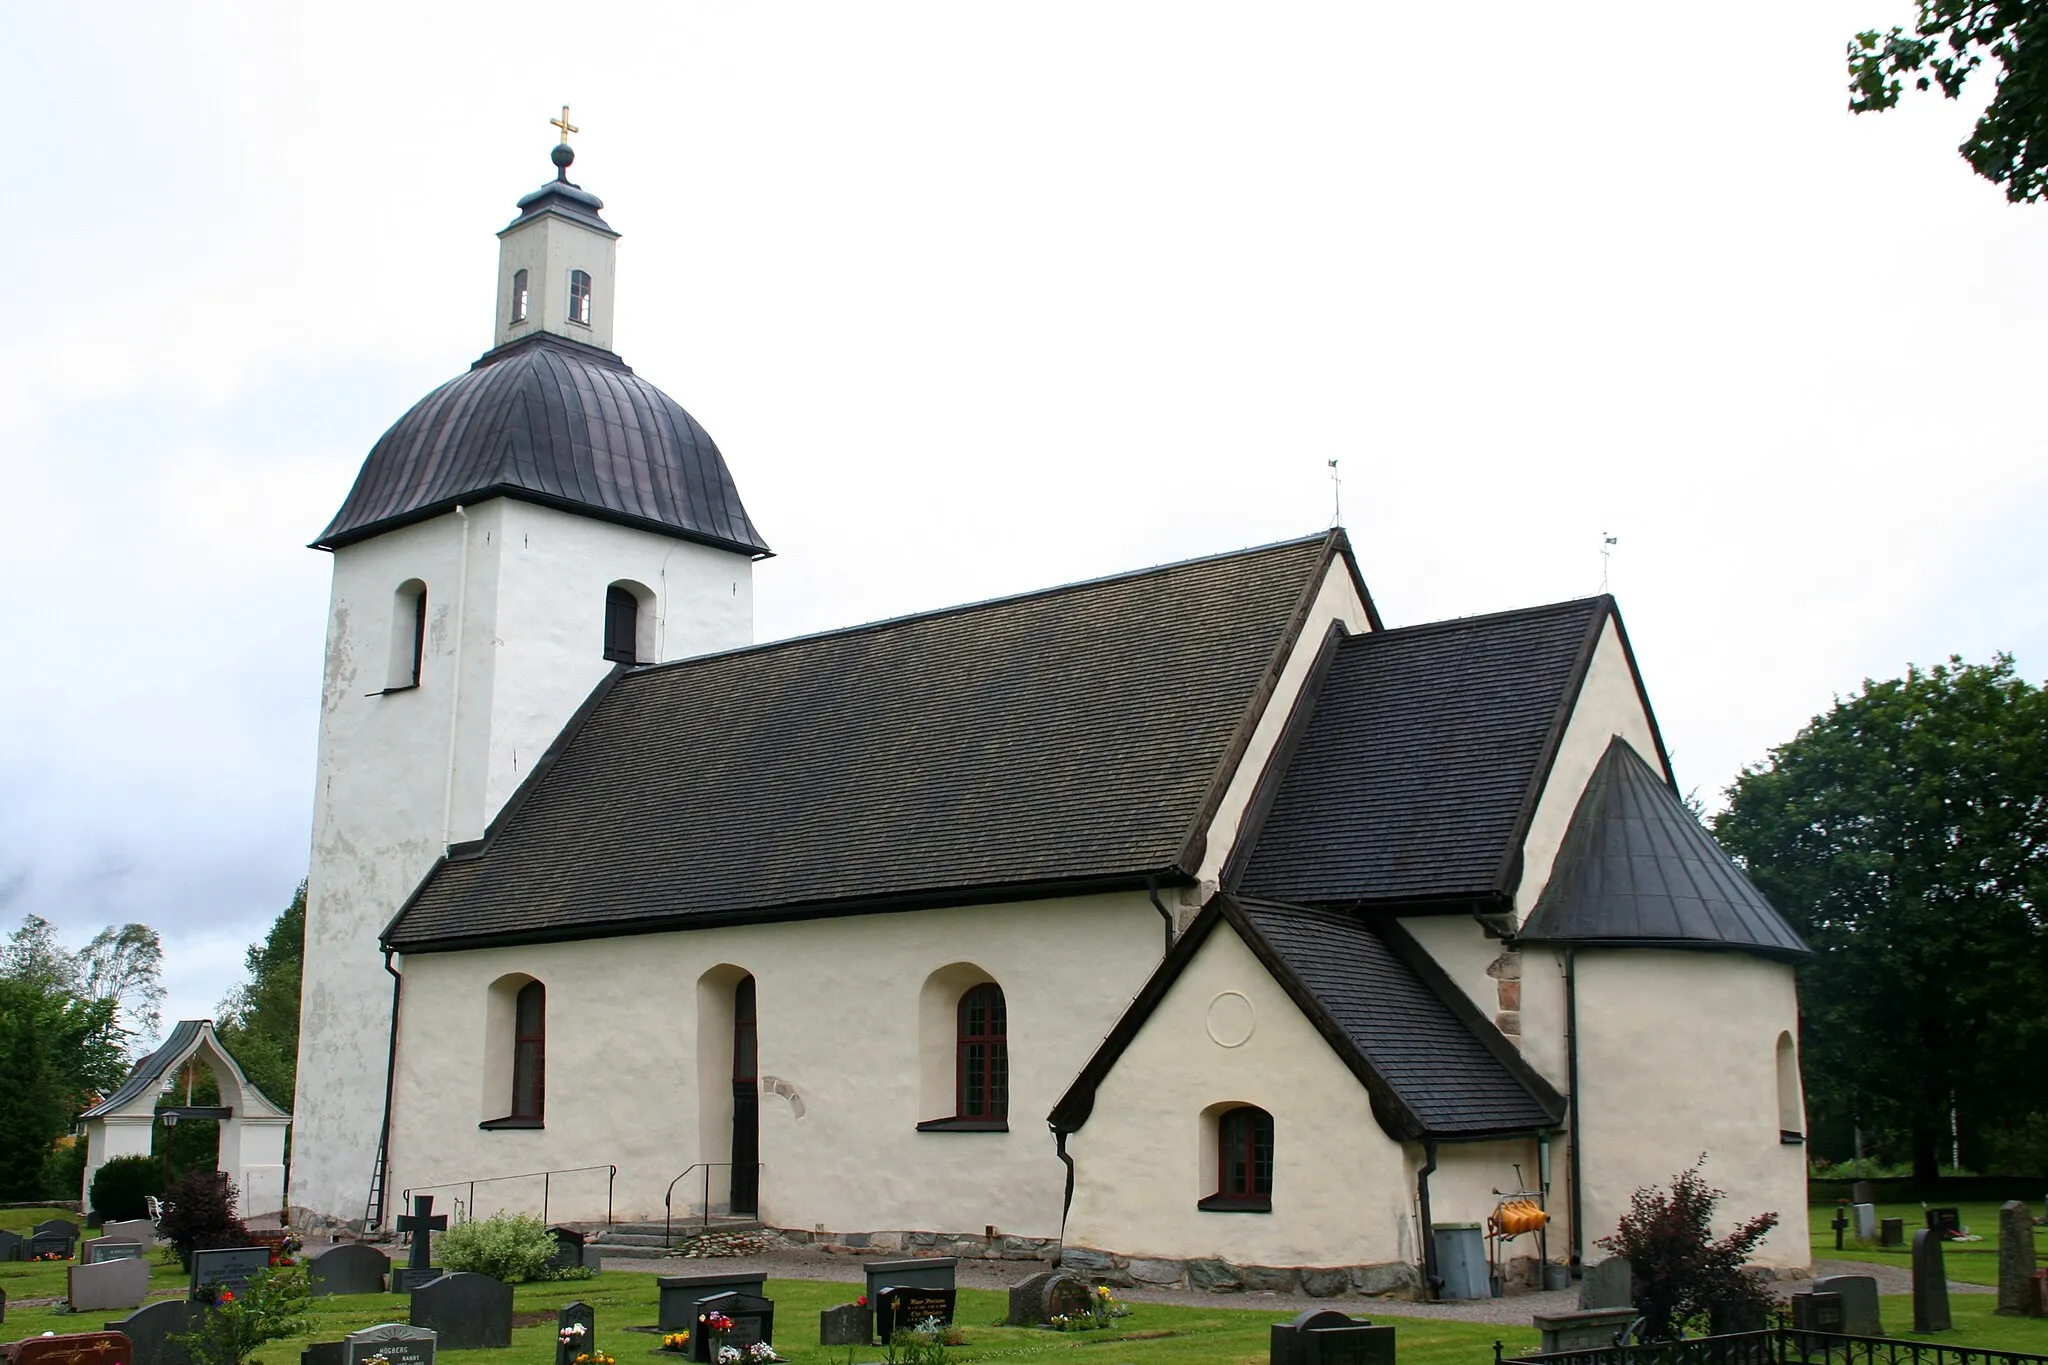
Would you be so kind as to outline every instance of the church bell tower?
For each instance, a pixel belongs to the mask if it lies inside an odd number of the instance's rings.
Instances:
[[[289,1199],[295,1210],[345,1221],[389,1221],[398,1184],[423,1184],[477,1173],[385,1168],[393,1020],[405,961],[383,951],[379,934],[450,845],[478,839],[580,706],[611,670],[744,646],[752,642],[752,564],[770,552],[749,519],[720,450],[687,410],[629,369],[612,348],[616,242],[599,198],[567,179],[574,160],[565,107],[553,179],[518,201],[518,215],[502,230],[492,350],[408,410],[374,445],[340,509],[312,546],[333,554],[309,880],[295,1134]]]

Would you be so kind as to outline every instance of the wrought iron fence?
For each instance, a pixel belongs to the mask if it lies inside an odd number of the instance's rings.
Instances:
[[[1842,1335],[1785,1327],[1663,1342],[1640,1342],[1561,1352],[1508,1355],[1499,1341],[1495,1342],[1495,1365],[2048,1365],[2048,1356],[1916,1340]]]
[[[734,1162],[695,1163],[680,1173],[670,1182],[664,1195],[664,1247],[673,1246],[673,1197],[676,1186],[691,1176],[702,1174],[699,1207],[702,1228],[708,1229],[712,1218],[711,1179],[713,1170],[734,1171]],[[747,1209],[728,1207],[728,1215],[752,1217],[758,1216],[758,1196],[760,1175],[765,1163],[752,1163],[752,1192],[755,1208]],[[738,1168],[744,1171],[748,1167],[743,1165]]]
[[[466,1221],[475,1216],[477,1187],[505,1181],[538,1179],[542,1182],[540,1218],[547,1222],[553,1176],[582,1174],[603,1171],[607,1178],[607,1226],[613,1223],[613,1191],[617,1170],[615,1163],[575,1168],[568,1168],[453,1181],[410,1187],[402,1191],[400,1204],[401,1210],[410,1210],[413,1194],[445,1190],[467,1190],[467,1200],[456,1199],[456,1221]]]

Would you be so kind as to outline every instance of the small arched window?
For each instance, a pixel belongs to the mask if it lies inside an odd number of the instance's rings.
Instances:
[[[1804,1122],[1800,1080],[1795,1042],[1789,1032],[1781,1032],[1776,1045],[1776,1083],[1781,1144],[1793,1145],[1804,1144]]]
[[[1007,1119],[1008,1077],[1006,1005],[1000,986],[986,981],[968,990],[961,998],[958,1008],[957,1041],[957,1117],[964,1119],[1001,1120]]]
[[[633,592],[617,584],[607,587],[605,603],[605,618],[603,642],[603,656],[607,661],[630,664],[638,663],[638,637],[640,602]]]
[[[591,322],[591,277],[586,271],[572,270],[569,277],[569,321],[588,326]]]
[[[518,993],[515,1000],[514,1019],[511,1119],[539,1124],[544,1118],[545,1096],[545,987],[538,981],[529,981]]]
[[[1223,1111],[1217,1118],[1217,1145],[1218,1165],[1216,1194],[1200,1201],[1199,1207],[1206,1209],[1270,1212],[1274,1161],[1274,1123],[1270,1114],[1260,1108],[1242,1105]]]
[[[516,324],[525,321],[528,315],[529,291],[529,272],[523,268],[516,271],[513,277],[511,295],[510,322]]]
[[[391,638],[385,691],[402,691],[419,685],[427,630],[427,597],[425,584],[415,579],[400,585],[395,594],[392,621]]]

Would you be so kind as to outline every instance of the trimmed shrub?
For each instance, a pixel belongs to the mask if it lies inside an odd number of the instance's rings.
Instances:
[[[220,1170],[201,1170],[188,1173],[168,1183],[163,1196],[165,1211],[158,1225],[159,1234],[174,1247],[183,1265],[189,1270],[193,1250],[250,1245],[250,1233],[233,1212],[239,1195],[232,1179]]]
[[[501,1211],[487,1219],[456,1224],[440,1235],[435,1244],[435,1258],[445,1269],[485,1274],[508,1284],[547,1278],[547,1262],[556,1254],[557,1242],[540,1218],[508,1214]]]
[[[103,1221],[139,1219],[147,1216],[147,1197],[163,1195],[167,1182],[167,1174],[163,1160],[153,1156],[128,1156],[110,1159],[93,1176],[90,1193],[90,1211],[96,1212]]]
[[[1776,1212],[1757,1215],[1717,1242],[1711,1239],[1713,1213],[1725,1192],[1707,1186],[1701,1174],[1704,1152],[1694,1166],[1674,1176],[1668,1191],[1647,1187],[1637,1189],[1613,1236],[1598,1239],[1597,1245],[1628,1259],[1632,1272],[1634,1307],[1643,1316],[1642,1338],[1655,1341],[1714,1331],[1752,1330],[1766,1326],[1773,1299],[1767,1286],[1744,1269],[1752,1251],[1778,1221]]]

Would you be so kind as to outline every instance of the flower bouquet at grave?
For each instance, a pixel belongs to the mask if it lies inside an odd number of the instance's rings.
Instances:
[[[601,1352],[591,1352],[577,1355],[574,1360],[574,1365],[616,1365],[615,1359],[612,1355]]]
[[[558,1342],[561,1347],[568,1348],[578,1346],[588,1333],[587,1325],[578,1321],[560,1328],[558,1332]],[[581,1360],[580,1354],[574,1359]]]
[[[676,1353],[682,1353],[687,1351],[690,1338],[690,1334],[687,1330],[665,1334],[662,1339],[661,1350]]]
[[[1097,1328],[1107,1328],[1113,1319],[1130,1315],[1128,1305],[1114,1298],[1108,1285],[1097,1286],[1089,1301],[1089,1315],[1093,1320],[1092,1325]]]

